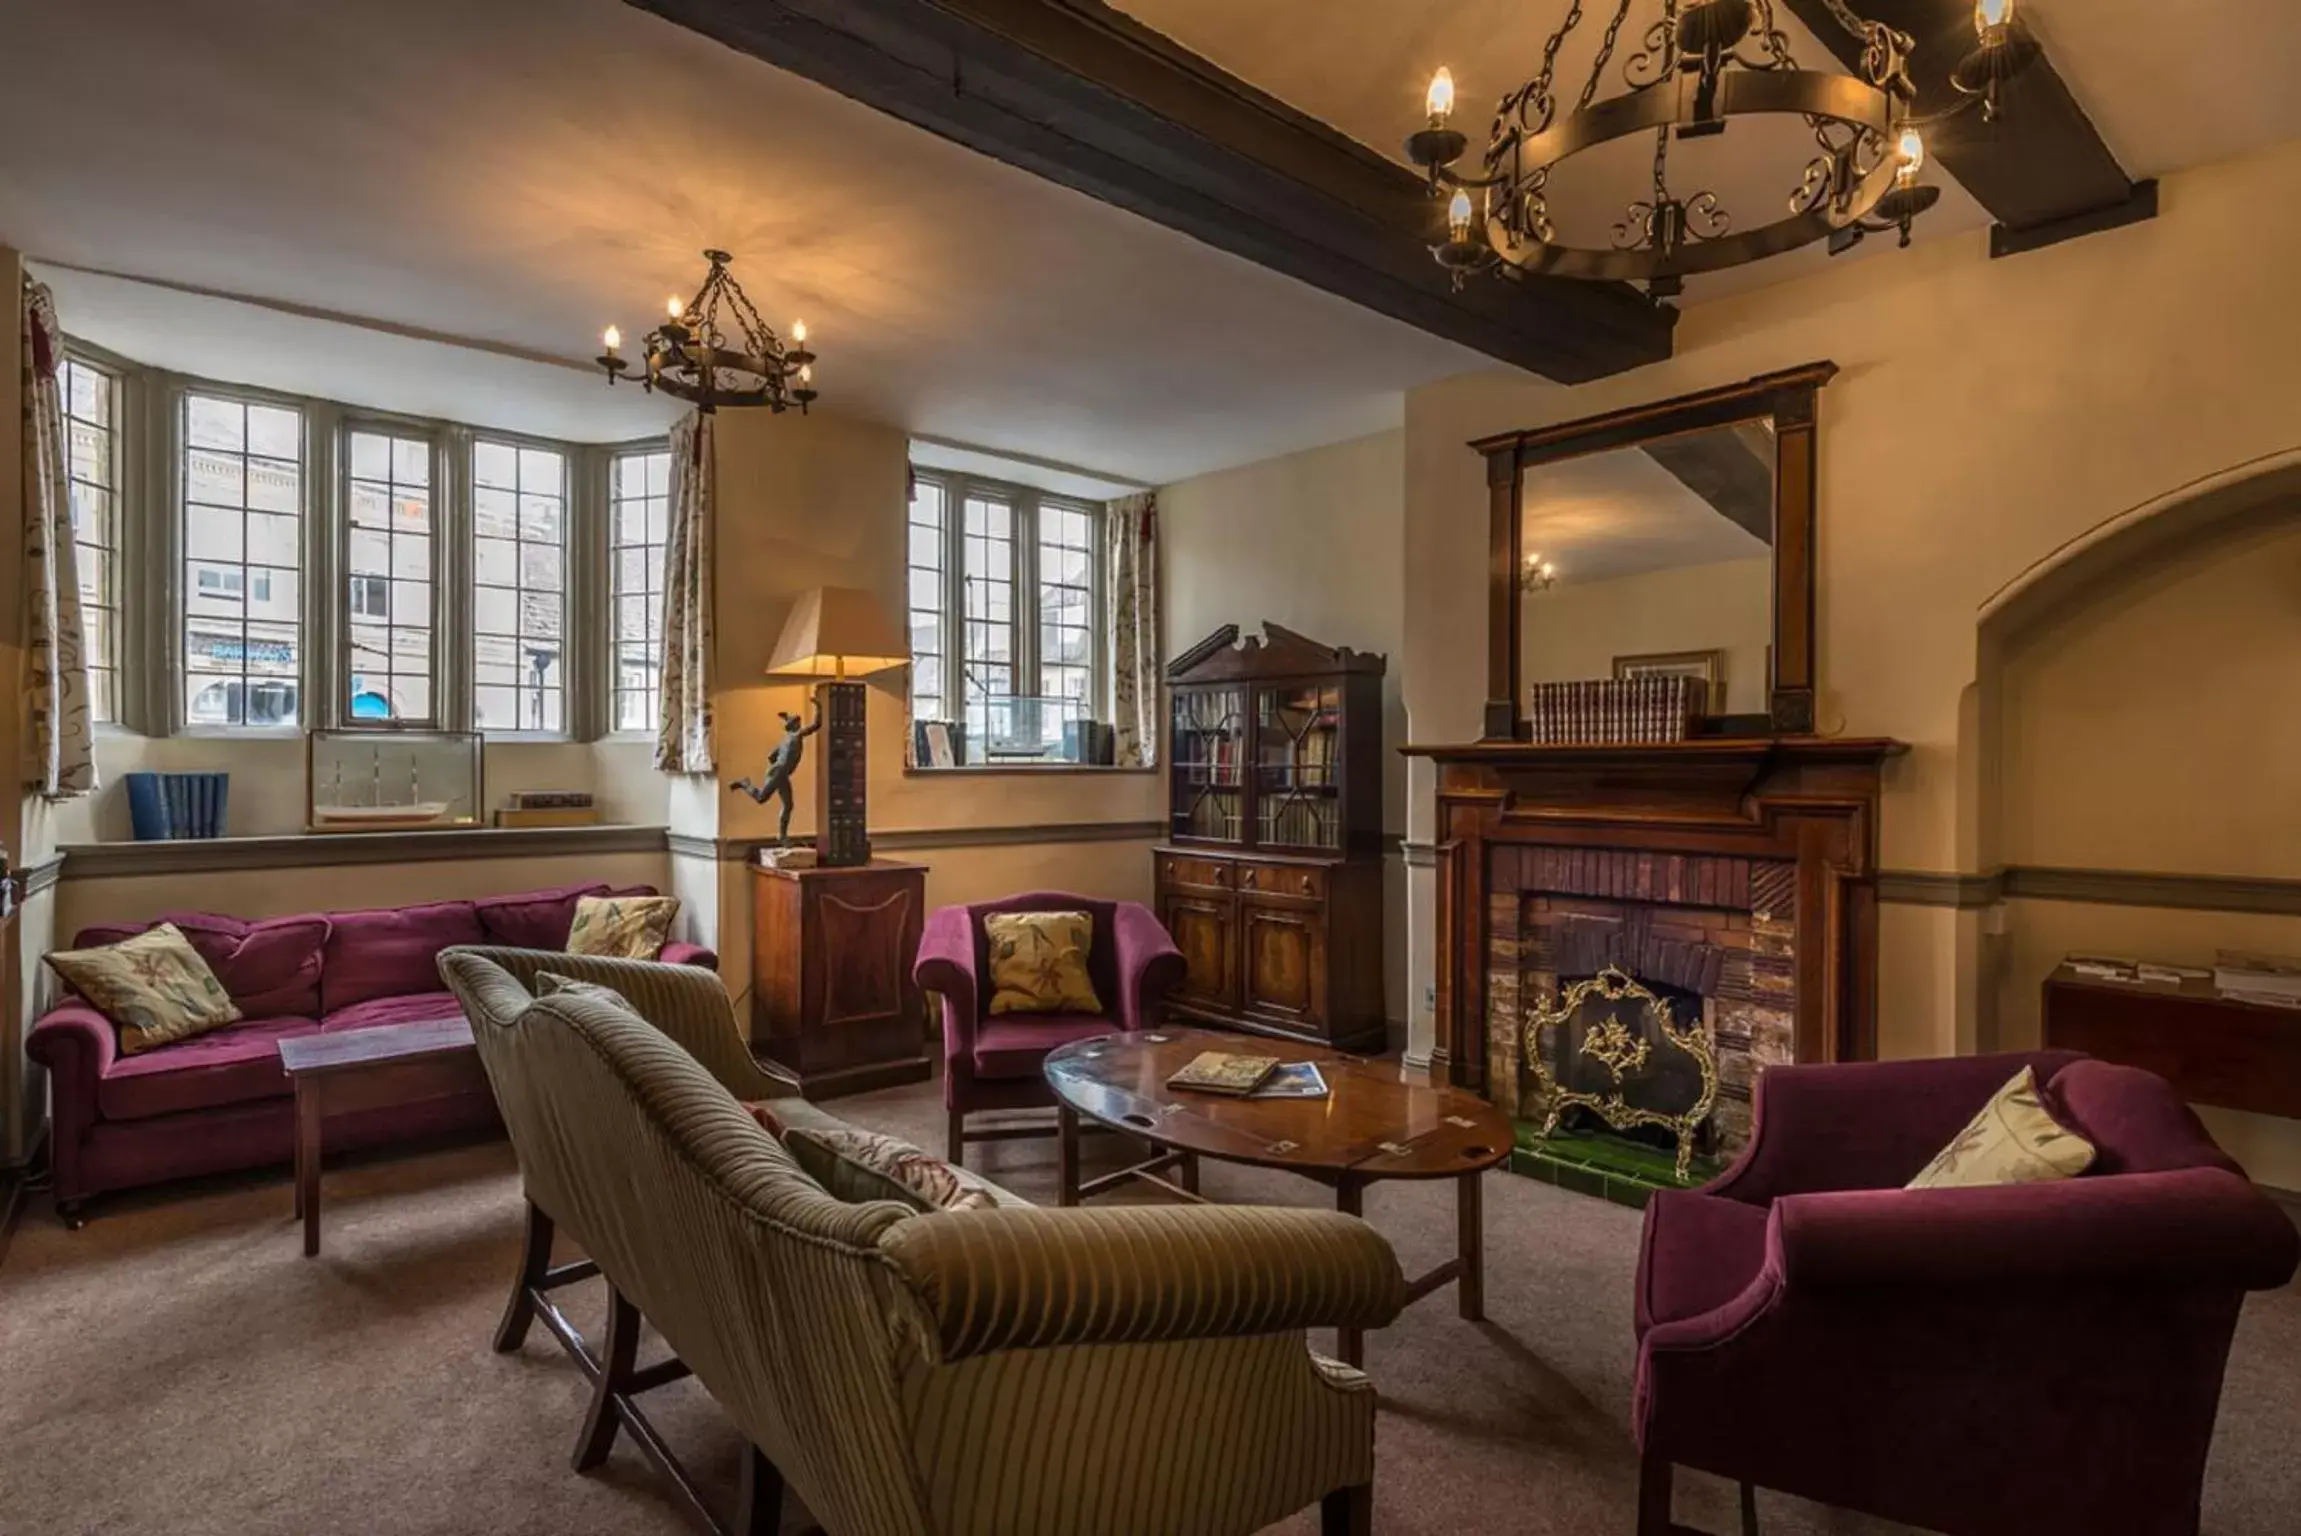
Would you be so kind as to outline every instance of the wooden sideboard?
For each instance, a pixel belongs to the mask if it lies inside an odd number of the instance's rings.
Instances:
[[[810,1099],[927,1079],[933,1070],[926,1050],[923,998],[912,976],[924,922],[925,866],[876,859],[865,865],[784,870],[754,865],[754,925],[752,967],[753,1049],[796,1077]]]
[[[2043,1039],[2047,1047],[2078,1050],[2111,1061],[2142,1068],[2164,1077],[2191,1103],[2301,1119],[2301,1011],[2220,996],[2209,979],[2195,978],[2173,983],[2124,983],[2082,976],[2064,963],[2043,985]]]
[[[1380,1052],[1386,1040],[1381,943],[1382,903],[1380,863],[1342,858],[1291,858],[1164,845],[1155,851],[1158,913],[1186,959],[1187,978],[1167,1002],[1171,1012],[1230,1027],[1366,1052]]]

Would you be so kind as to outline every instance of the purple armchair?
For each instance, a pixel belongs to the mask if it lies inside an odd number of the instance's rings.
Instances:
[[[2068,1052],[2042,1052],[1954,1059],[1773,1068],[1758,1082],[1753,1137],[1737,1163],[1702,1190],[1658,1194],[1647,1209],[1637,1283],[1638,1368],[1633,1413],[1642,1459],[1639,1533],[1669,1533],[1673,1467],[1689,1465],[1742,1482],[1744,1528],[1754,1528],[1753,1485],[1958,1536],[2194,1535],[2224,1366],[2244,1291],[2285,1285],[2301,1257],[2301,1233],[2240,1174],[2162,1078]],[[2095,1168],[2076,1180],[1998,1188],[1908,1191],[1901,1188],[2025,1062],[2034,1067],[2052,1113],[2100,1148]]]
[[[1053,1124],[966,1129],[965,1116],[974,1112],[1052,1107],[1053,1099],[1041,1070],[1048,1053],[1072,1041],[1156,1024],[1161,1000],[1184,978],[1184,961],[1163,926],[1141,904],[1038,891],[986,903],[939,908],[927,919],[914,972],[921,989],[941,998],[949,1161],[962,1162],[965,1142],[1053,1134]],[[1014,911],[1086,911],[1094,922],[1088,970],[1104,1012],[1091,1015],[1015,1014],[988,1016],[986,916]]]

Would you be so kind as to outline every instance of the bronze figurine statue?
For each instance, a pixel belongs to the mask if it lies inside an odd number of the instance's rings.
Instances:
[[[822,730],[820,697],[814,701],[814,721],[802,728],[799,715],[778,711],[785,733],[783,739],[771,753],[762,780],[755,785],[747,776],[728,785],[731,790],[749,795],[757,803],[764,804],[771,795],[779,798],[781,807],[776,846],[786,846],[789,841],[788,829],[795,805],[790,780],[803,759],[805,738]]]

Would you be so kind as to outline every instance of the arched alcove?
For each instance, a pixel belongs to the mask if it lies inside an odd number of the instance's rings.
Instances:
[[[1975,980],[1982,1047],[2023,1048],[2039,1040],[2041,982],[2066,954],[2086,952],[2204,964],[2222,947],[2301,953],[2301,914],[2214,903],[2209,881],[2301,879],[2301,564],[2301,453],[2234,471],[2123,515],[2027,573],[1985,608],[1978,633],[1976,819],[1983,867],[2009,871],[2005,898],[1983,926]],[[2268,1183],[2301,1183],[2301,1126],[2254,1117],[2208,1114],[2225,1143]],[[2194,877],[2184,888],[2151,897],[2130,874]]]

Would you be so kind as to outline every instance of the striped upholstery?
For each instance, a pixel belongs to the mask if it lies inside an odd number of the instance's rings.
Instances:
[[[1387,1244],[1359,1221],[1325,1212],[1210,1208],[1013,1210],[914,1215],[891,1203],[844,1205],[821,1192],[694,1055],[608,1000],[567,993],[536,1000],[489,957],[462,950],[441,964],[470,1013],[530,1185],[831,1531],[846,1536],[1250,1533],[1334,1490],[1371,1481],[1375,1402],[1365,1377],[1311,1355],[1300,1333],[1310,1325],[1379,1326],[1397,1312],[1404,1286]]]

